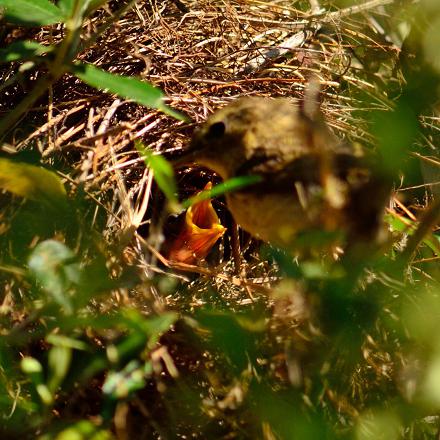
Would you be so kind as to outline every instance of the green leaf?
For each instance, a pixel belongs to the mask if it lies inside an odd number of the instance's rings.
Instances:
[[[47,342],[55,346],[64,347],[79,350],[86,351],[90,350],[89,349],[88,345],[83,341],[68,337],[64,335],[54,334],[50,334],[45,338]]]
[[[28,60],[44,53],[52,50],[54,48],[51,46],[44,46],[37,43],[33,41],[17,41],[12,43],[5,48],[0,50],[0,63],[6,63],[15,61]]]
[[[141,156],[144,160],[147,166],[153,171],[155,180],[157,184],[172,205],[172,210],[178,210],[177,205],[178,205],[177,192],[177,185],[175,180],[173,167],[164,157],[158,154],[154,154],[140,143],[136,143],[135,146]]]
[[[28,262],[29,267],[36,280],[51,298],[57,303],[64,308],[65,312],[69,314],[73,313],[73,308],[70,296],[69,291],[73,285],[78,283],[80,278],[80,272],[79,265],[73,261],[75,257],[74,253],[62,243],[54,240],[47,240],[37,245],[30,256]]]
[[[153,348],[157,343],[162,335],[168,331],[172,325],[176,322],[178,318],[178,313],[169,312],[168,313],[164,313],[158,316],[149,318],[142,321],[141,325],[145,332],[149,335],[149,339],[148,344],[149,348]]]
[[[320,280],[337,279],[342,278],[345,274],[343,270],[340,266],[336,265],[330,265],[320,261],[305,261],[300,264],[300,268],[305,278],[308,279]]]
[[[41,167],[25,163],[16,162],[4,158],[0,158],[0,188],[31,200],[48,202],[52,203],[65,203],[66,199],[66,191],[59,177],[53,172]]]
[[[34,358],[30,357],[24,357],[21,361],[21,367],[22,371],[28,375],[32,382],[38,394],[42,401],[46,405],[51,405],[53,402],[53,398],[52,394],[49,389],[44,383],[43,378],[43,370],[42,366],[38,360]]]
[[[377,410],[371,411],[371,410],[359,415],[357,422],[355,439],[360,440],[375,440],[379,439],[396,440],[401,439],[401,422],[397,415],[388,410],[383,410],[381,411]]]
[[[226,193],[232,192],[247,186],[257,183],[261,182],[262,178],[261,176],[253,175],[248,176],[241,176],[230,179],[222,183],[217,185],[210,190],[206,190],[201,192],[195,196],[188,199],[181,203],[184,208],[187,208],[203,200],[210,199],[222,195]]]
[[[50,349],[48,356],[49,372],[48,388],[52,393],[56,392],[58,388],[64,379],[69,369],[72,357],[72,349],[68,347],[62,346],[55,346]]]
[[[34,358],[30,357],[24,357],[21,361],[21,368],[23,372],[29,375],[36,374],[42,374],[43,370],[42,366],[39,361]]]
[[[57,434],[59,435],[48,437],[52,440],[110,440],[114,439],[113,435],[109,431],[101,429],[91,422],[87,420],[82,420],[73,424],[72,424],[67,428]]]
[[[393,175],[400,167],[404,165],[404,161],[418,133],[419,127],[418,117],[413,107],[402,100],[398,105],[395,110],[390,112],[376,111],[371,114],[372,122],[372,131],[378,141],[378,147],[381,155],[380,168],[386,175]]]
[[[178,318],[178,314],[170,312],[162,314],[163,315],[147,318],[143,317],[137,310],[129,309],[124,312],[124,323],[130,328],[134,330],[133,335],[138,335],[148,339],[148,346],[151,348],[155,346],[162,334],[169,330],[171,326],[175,323]],[[131,350],[131,346],[133,345],[128,338],[123,342],[117,346],[119,358],[124,358]]]
[[[105,90],[125,98],[131,99],[140,104],[163,111],[165,113],[177,119],[182,120],[186,119],[183,115],[166,106],[164,102],[164,95],[161,90],[155,87],[151,84],[132,77],[123,76],[110,73],[97,68],[89,64],[83,64],[77,63],[71,67],[71,72],[86,83],[98,89]]]
[[[145,372],[146,368],[141,366],[140,362],[136,360],[132,360],[121,370],[117,372],[113,371],[110,371],[102,387],[103,393],[113,399],[119,399],[128,397],[129,395],[138,390],[144,388],[146,381],[146,376]],[[146,363],[150,365],[152,363]]]
[[[26,26],[41,26],[56,23],[63,21],[64,17],[63,13],[58,7],[48,0],[0,0],[0,10],[3,10],[4,17],[8,23],[9,22]]]
[[[146,318],[136,310],[131,309],[122,311],[113,326],[120,326],[124,331],[127,330],[131,333],[122,341],[116,345],[108,346],[106,352],[107,356],[95,356],[91,362],[81,372],[81,376],[80,380],[85,380],[90,377],[107,368],[110,363],[113,364],[131,359],[139,354],[140,351],[144,351],[146,347],[152,349],[157,343],[161,335],[170,329],[178,318],[177,313],[170,312],[150,318]],[[93,324],[96,325],[96,319]]]
[[[120,344],[116,347],[111,355],[115,361],[125,358],[141,347],[146,343],[150,349],[156,345],[161,335],[170,329],[177,319],[178,315],[174,313],[166,313],[159,316],[146,319],[136,311],[132,310],[126,310],[125,315],[128,326],[133,328],[133,333]],[[123,369],[117,372],[110,372],[103,386],[103,392],[112,399],[116,399],[125,398],[138,389],[142,389],[145,385],[145,378],[150,376],[152,372],[152,363],[147,361],[143,366],[136,360],[131,360]]]
[[[237,314],[233,312],[227,312],[212,310],[198,310],[194,317],[200,325],[202,327],[209,332],[209,344],[222,352],[231,362],[231,367],[237,368],[236,372],[241,371],[248,365],[250,359],[254,359],[256,355],[255,347],[259,338],[265,328],[264,320],[257,318],[255,314]]]

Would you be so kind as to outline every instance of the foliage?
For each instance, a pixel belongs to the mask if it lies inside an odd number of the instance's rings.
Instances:
[[[30,91],[1,114],[0,132],[4,139],[0,160],[0,334],[0,437],[52,439],[170,438],[357,439],[433,439],[440,431],[440,348],[436,335],[440,311],[438,226],[440,203],[429,191],[396,201],[385,217],[390,234],[379,243],[357,243],[338,258],[317,254],[313,244],[329,238],[321,231],[299,237],[296,245],[310,252],[292,259],[292,249],[279,250],[234,233],[234,224],[222,245],[222,257],[212,256],[209,266],[173,267],[157,260],[166,216],[192,204],[256,182],[253,177],[233,179],[193,198],[190,178],[183,172],[174,175],[171,164],[147,142],[135,143],[146,133],[158,129],[149,112],[144,117],[148,125],[137,132],[132,126],[105,127],[60,148],[47,128],[56,119],[49,115],[47,124],[33,114],[34,106],[52,95],[56,87],[74,76],[92,87],[104,90],[164,113],[160,118],[181,118],[181,114],[165,105],[165,94],[148,82],[105,71],[82,60],[84,52],[98,50],[95,44],[135,3],[69,0],[0,0],[0,8],[9,29],[21,26],[64,31],[49,45],[19,38],[0,50],[6,81],[0,88],[20,87],[24,79],[32,78]],[[355,55],[357,76],[353,82],[341,73],[340,103],[351,102],[350,114],[362,121],[344,136],[356,142],[355,130],[369,130],[362,141],[376,147],[377,173],[397,184],[403,179],[408,187],[435,187],[419,174],[420,161],[438,153],[438,119],[436,106],[439,96],[440,74],[431,41],[440,13],[436,3],[425,0],[417,6],[409,2],[400,26],[409,28],[394,68],[377,67],[366,41],[374,41],[355,26],[339,36]],[[321,2],[327,11],[309,13],[310,25],[322,21],[322,44],[329,42],[330,24],[338,17],[334,2]],[[139,172],[135,177],[122,167],[127,150],[116,149],[119,144],[134,146],[130,152]],[[384,20],[384,41],[395,36],[397,25]],[[289,1],[281,14],[274,1],[277,20],[294,10]],[[225,97],[251,80],[244,78],[226,90]],[[82,126],[92,126],[93,111],[83,114]],[[85,32],[93,19],[101,23],[96,33]],[[265,79],[275,85],[277,77],[255,75],[256,84]],[[107,174],[99,171],[101,157],[107,157]],[[198,48],[221,41],[224,36],[199,43]],[[298,9],[304,17],[309,3],[297,2]],[[129,142],[119,142],[117,130],[124,130]],[[103,7],[112,9],[110,19],[100,16]],[[228,221],[228,215],[220,203],[219,216]],[[155,147],[167,139],[160,130]],[[238,274],[231,262],[234,258],[243,271]],[[185,84],[182,102],[196,94],[187,93]],[[392,12],[384,1],[380,12]],[[208,64],[208,71],[225,72]],[[178,2],[169,2],[176,8],[186,8]],[[126,113],[139,111],[139,107],[129,107]],[[403,76],[398,83],[394,70]],[[438,157],[431,158],[438,170]],[[102,139],[110,139],[108,150]],[[152,8],[151,18],[160,13]],[[205,170],[195,180],[203,180]],[[137,232],[147,225],[147,233]]]
[[[1,62],[32,60],[34,66],[44,65],[50,73],[37,83],[27,97],[6,116],[0,120],[0,137],[18,121],[45,92],[50,86],[67,72],[71,72],[90,85],[113,92],[151,107],[159,109],[179,118],[184,118],[166,106],[163,101],[163,95],[161,91],[149,84],[133,78],[119,77],[105,72],[93,66],[83,64],[74,60],[78,53],[93,41],[81,41],[81,29],[85,20],[103,3],[102,1],[64,0],[55,5],[48,0],[21,0],[17,1],[1,0],[0,4],[6,21],[26,26],[45,25],[55,23],[64,22],[66,34],[64,39],[55,46],[48,48],[31,41],[18,41],[3,49],[0,59]],[[122,15],[131,3],[124,5],[116,15]]]

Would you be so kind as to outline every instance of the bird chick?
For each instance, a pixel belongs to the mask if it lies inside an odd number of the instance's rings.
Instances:
[[[237,176],[256,175],[260,177],[260,182],[226,194],[227,205],[235,220],[241,227],[257,238],[283,247],[290,246],[298,233],[311,230],[342,231],[348,236],[356,236],[369,241],[374,235],[379,225],[384,202],[383,191],[378,191],[378,184],[364,158],[357,156],[353,147],[338,140],[319,117],[314,120],[306,116],[299,106],[284,98],[271,99],[259,97],[246,97],[238,100],[214,113],[194,134],[189,151],[179,162],[189,164],[196,164],[209,168],[226,180]],[[375,196],[381,199],[372,202]]]

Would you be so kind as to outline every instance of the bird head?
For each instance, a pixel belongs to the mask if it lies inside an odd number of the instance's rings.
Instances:
[[[175,165],[180,166],[195,164],[201,165],[211,169],[221,176],[225,180],[235,175],[241,164],[247,160],[248,153],[246,147],[249,143],[247,138],[252,135],[249,131],[249,126],[255,118],[255,113],[251,103],[252,99],[247,98],[239,101],[232,106],[228,106],[215,112],[208,120],[197,129],[194,134],[188,150],[184,155],[175,162]]]

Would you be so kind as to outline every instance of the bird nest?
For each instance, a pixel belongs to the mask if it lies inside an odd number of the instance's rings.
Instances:
[[[386,29],[395,24],[394,11],[388,0],[367,2],[357,6],[337,10],[330,4],[321,5],[286,2],[235,1],[221,2],[188,2],[172,1],[139,3],[111,26],[93,46],[81,53],[80,59],[113,73],[131,76],[135,75],[161,88],[165,92],[167,104],[189,116],[191,123],[179,122],[159,112],[101,93],[66,75],[54,85],[49,96],[40,101],[13,135],[17,151],[35,145],[47,161],[55,161],[65,164],[72,186],[82,184],[91,195],[99,200],[107,218],[104,231],[109,241],[117,240],[121,230],[132,229],[135,243],[139,233],[133,230],[150,221],[160,199],[152,183],[152,173],[146,168],[133,144],[138,140],[150,149],[174,157],[187,145],[195,125],[203,121],[214,110],[242,96],[254,95],[272,97],[282,96],[300,100],[311,75],[318,76],[322,89],[322,109],[330,126],[340,135],[355,141],[360,138],[364,144],[371,141],[366,121],[367,112],[372,108],[387,109],[389,84],[395,82],[394,69],[401,42],[400,36],[387,34]],[[117,2],[101,10],[86,23],[86,33],[93,34],[104,19],[119,7]],[[0,110],[5,112],[27,92],[17,84],[15,89],[6,91]],[[56,42],[60,31],[43,29],[30,37],[42,43]],[[182,193],[189,194],[203,187],[203,183],[183,176]],[[15,30],[6,37],[9,42],[23,36]],[[3,77],[7,80],[9,72],[3,71]],[[370,105],[365,107],[365,95]]]
[[[390,97],[399,93],[398,58],[403,36],[397,32],[399,22],[405,21],[401,6],[389,0],[369,0],[355,6],[337,8],[332,1],[210,1],[139,1],[103,33],[95,43],[80,54],[80,59],[113,73],[142,78],[163,90],[168,105],[188,116],[190,122],[178,121],[169,116],[89,87],[73,76],[64,75],[29,112],[17,128],[8,135],[8,144],[18,151],[38,150],[46,164],[56,164],[72,195],[80,190],[96,203],[83,219],[102,231],[108,246],[105,252],[112,275],[117,278],[125,266],[133,267],[141,281],[132,289],[116,289],[111,298],[94,306],[102,313],[126,304],[148,312],[173,308],[185,313],[210,304],[239,312],[244,307],[259,304],[273,310],[270,339],[283,350],[279,337],[309,319],[301,284],[295,285],[296,299],[281,304],[268,294],[279,280],[277,268],[257,252],[260,244],[236,229],[221,199],[214,203],[228,231],[209,262],[196,267],[169,267],[160,255],[164,229],[172,228],[172,221],[163,217],[164,198],[153,180],[153,174],[135,148],[136,142],[169,158],[177,157],[187,146],[195,126],[215,110],[243,96],[287,97],[302,101],[310,77],[318,78],[321,86],[321,109],[329,125],[339,137],[371,148],[374,144],[368,117],[371,110],[389,110],[392,106]],[[371,337],[365,341],[363,369],[377,381],[386,380],[390,360]],[[177,175],[180,197],[185,198],[202,189],[208,181],[218,182],[218,177],[204,169],[186,169]],[[47,45],[61,39],[62,28],[20,30],[9,28],[5,30],[7,43],[25,37]],[[44,72],[38,72],[2,93],[0,111],[4,115],[26,95],[28,84]],[[101,9],[85,23],[85,33],[91,35],[121,5],[115,0]],[[172,340],[169,346],[181,368],[195,369],[188,353],[180,351],[178,341]],[[348,401],[338,397],[338,390],[328,391],[328,400],[336,402],[343,414],[354,417],[358,414]],[[296,336],[303,341],[320,336],[312,322]],[[275,362],[273,376],[285,380],[292,374]],[[234,241],[241,245],[241,268],[234,262]],[[0,73],[3,82],[7,81],[12,72],[3,68]],[[363,377],[351,386],[355,396]]]

